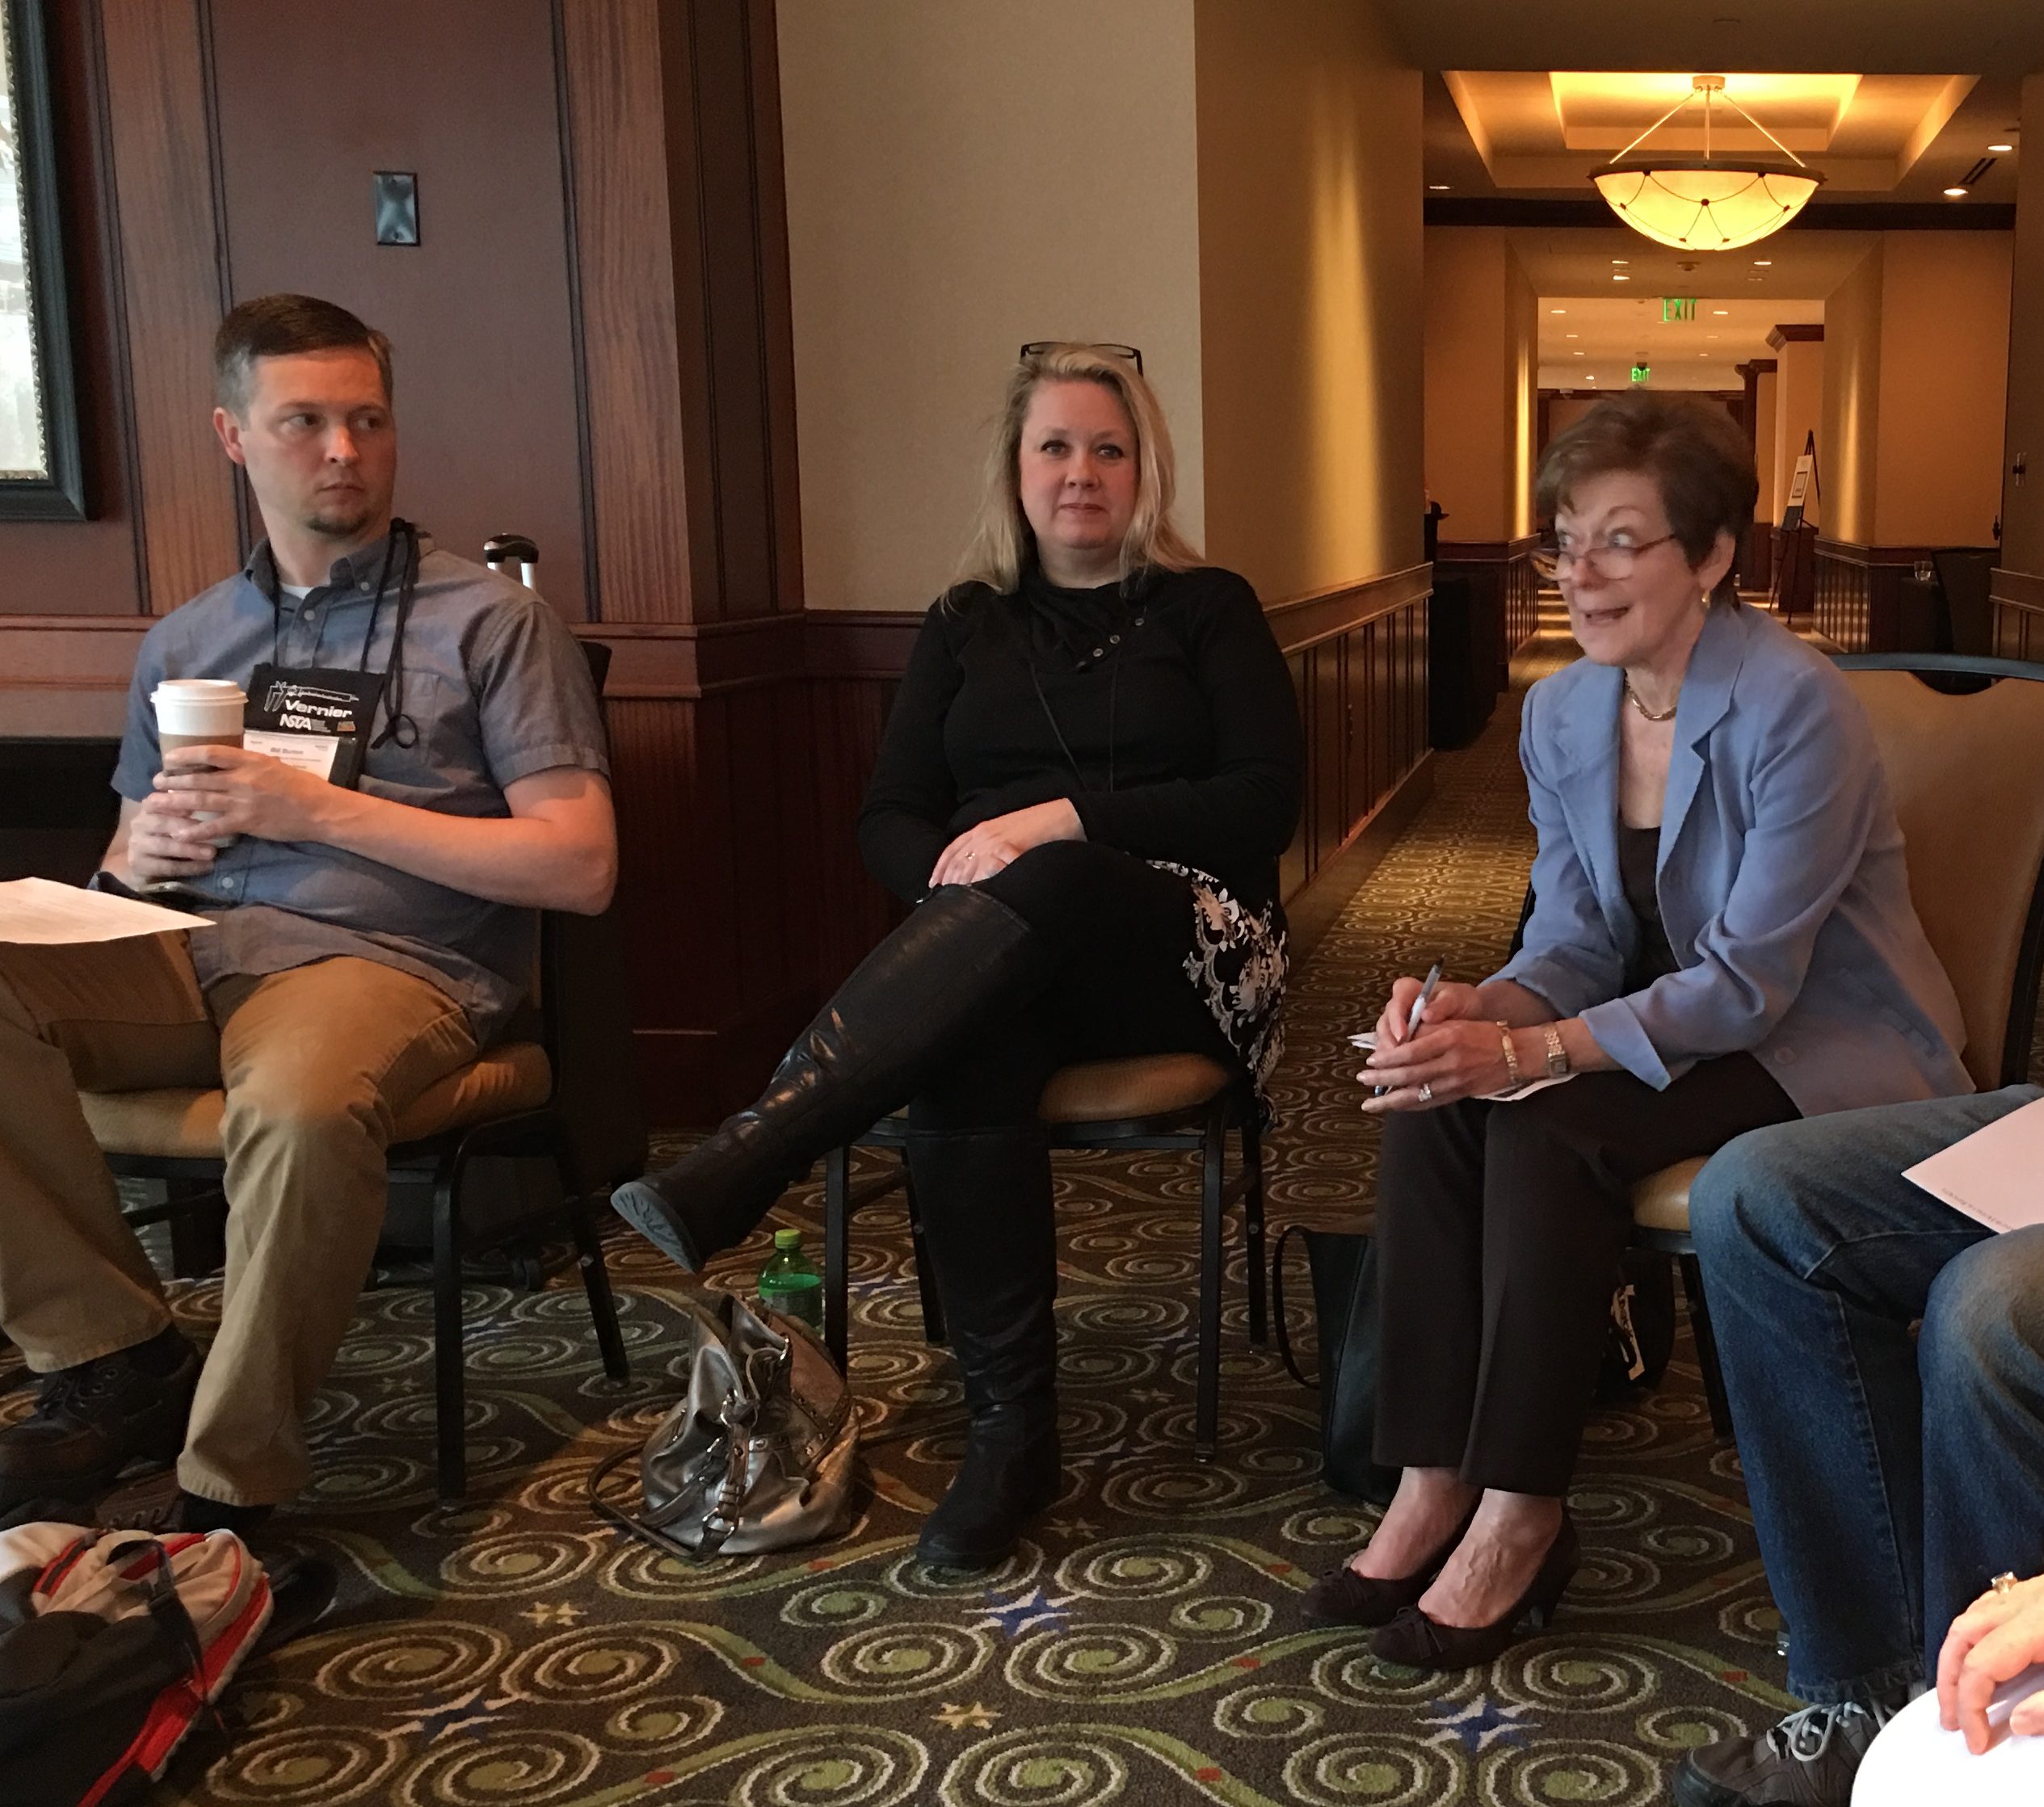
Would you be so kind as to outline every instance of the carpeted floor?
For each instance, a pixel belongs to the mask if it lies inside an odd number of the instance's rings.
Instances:
[[[323,1629],[245,1674],[227,1700],[229,1731],[206,1733],[177,1763],[162,1798],[217,1807],[391,1801],[420,1807],[586,1807],[624,1801],[767,1807],[1092,1807],[1092,1804],[1632,1804],[1662,1798],[1664,1770],[1684,1746],[1777,1717],[1782,1671],[1735,1453],[1712,1439],[1686,1334],[1666,1385],[1595,1420],[1573,1498],[1588,1556],[1558,1622],[1482,1672],[1443,1680],[1377,1665],[1359,1637],[1302,1627],[1300,1592],[1365,1537],[1371,1515],[1318,1481],[1314,1400],[1247,1339],[1239,1242],[1230,1264],[1221,1460],[1191,1459],[1197,1180],[1189,1162],[1156,1156],[1060,1158],[1066,1490],[1033,1543],[998,1575],[969,1581],[927,1574],[912,1559],[918,1520],[945,1482],[957,1446],[959,1390],[948,1355],[923,1345],[902,1214],[876,1206],[856,1227],[852,1377],[861,1402],[868,1488],[845,1536],[820,1549],[696,1567],[664,1558],[598,1524],[582,1501],[591,1460],[641,1437],[675,1393],[678,1271],[622,1233],[611,1245],[636,1377],[604,1379],[571,1275],[536,1293],[478,1285],[469,1296],[471,1502],[456,1512],[436,1507],[431,1483],[428,1297],[402,1285],[368,1293],[317,1416],[318,1484],[275,1532],[340,1565],[342,1596]],[[1269,1217],[1339,1225],[1368,1221],[1377,1132],[1359,1116],[1347,1034],[1371,1017],[1390,977],[1441,956],[1460,975],[1489,969],[1515,922],[1531,846],[1516,761],[1516,693],[1474,747],[1439,759],[1437,794],[1295,981]],[[763,1258],[763,1238],[716,1267],[715,1282],[744,1288]],[[215,1289],[182,1288],[179,1313],[203,1329]],[[791,1198],[784,1220],[815,1226],[813,1187]],[[1561,656],[1559,641],[1538,644],[1526,672]]]

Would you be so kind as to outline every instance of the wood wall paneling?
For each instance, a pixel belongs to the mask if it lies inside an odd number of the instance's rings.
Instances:
[[[2003,568],[1994,571],[1991,587],[1993,612],[1992,647],[1995,656],[2044,662],[2044,576]]]
[[[240,561],[240,532],[231,473],[210,429],[210,345],[225,300],[221,223],[217,217],[207,86],[197,0],[100,0],[106,106],[115,180],[129,406],[138,488],[145,607],[163,614],[230,572]]]
[[[591,512],[597,617],[607,621],[688,621],[693,617],[673,260],[661,57],[660,0],[557,0],[582,379],[582,422]]]
[[[1928,562],[1935,548],[1927,546],[1868,546],[1819,538],[1815,544],[1814,627],[1846,653],[1927,651],[1935,649],[1937,622],[1920,593],[1903,586],[1919,562]]]

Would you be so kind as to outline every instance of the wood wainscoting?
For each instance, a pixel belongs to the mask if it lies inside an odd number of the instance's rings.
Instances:
[[[1924,618],[1924,604],[1905,592],[1903,586],[1920,562],[1927,563],[1939,548],[1928,546],[1869,546],[1820,538],[1816,542],[1813,626],[1840,649],[1852,653],[1931,650],[1936,645],[1937,622]]]
[[[1992,650],[1996,657],[2044,662],[2044,575],[1997,568],[1992,574],[1990,593],[1992,606]]]
[[[1498,628],[1496,689],[1502,690],[1508,685],[1511,657],[1538,632],[1539,580],[1531,561],[1540,540],[1537,534],[1500,541],[1440,541],[1434,570],[1436,578],[1455,575],[1466,578],[1470,584],[1472,604],[1478,609],[1495,608]]]

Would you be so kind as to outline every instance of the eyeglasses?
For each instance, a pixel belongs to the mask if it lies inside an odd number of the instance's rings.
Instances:
[[[1020,347],[1019,358],[1024,361],[1067,346],[1105,354],[1132,363],[1139,376],[1144,372],[1142,355],[1138,348],[1129,345],[1105,342],[1037,341],[1025,343]]]
[[[1642,543],[1596,542],[1580,552],[1567,548],[1545,544],[1533,553],[1532,562],[1537,573],[1544,579],[1554,579],[1579,565],[1588,566],[1597,577],[1606,581],[1621,581],[1631,575],[1639,557],[1676,538],[1672,532]]]

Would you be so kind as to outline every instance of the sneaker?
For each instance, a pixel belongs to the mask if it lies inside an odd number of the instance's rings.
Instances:
[[[1758,1737],[1729,1738],[1689,1753],[1672,1774],[1672,1793],[1679,1807],[1849,1807],[1854,1778],[1869,1745],[1899,1708],[1889,1704],[1856,1702],[1807,1708],[1785,1717]]]
[[[35,1408],[28,1418],[0,1431],[0,1512],[38,1497],[71,1502],[91,1501],[108,1490],[128,1463],[143,1458],[160,1465],[175,1461],[182,1448],[200,1366],[198,1351],[172,1326],[143,1344],[50,1373],[41,1379]]]

